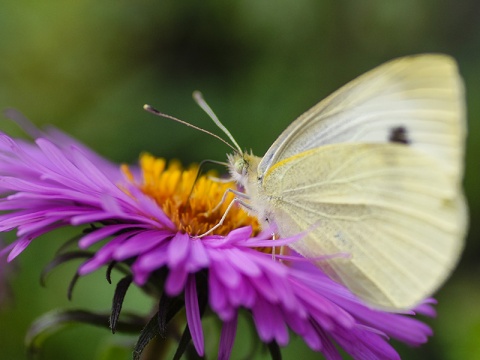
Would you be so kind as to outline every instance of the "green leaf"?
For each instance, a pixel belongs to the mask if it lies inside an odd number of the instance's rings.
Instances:
[[[29,329],[26,336],[25,342],[30,354],[34,354],[40,351],[43,344],[49,337],[71,325],[79,323],[83,323],[100,327],[107,329],[110,316],[110,314],[95,313],[82,310],[63,310],[61,311],[55,311],[45,314],[34,322]],[[122,320],[117,322],[117,330],[122,332],[131,333],[139,333],[145,324],[143,318],[135,315],[127,315]]]

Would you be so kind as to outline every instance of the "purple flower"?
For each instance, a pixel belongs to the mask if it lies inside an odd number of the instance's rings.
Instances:
[[[5,232],[17,229],[17,239],[3,250],[11,261],[29,246],[31,240],[62,226],[93,226],[78,242],[80,248],[86,249],[99,242],[103,245],[77,270],[81,276],[115,262],[127,264],[137,286],[155,282],[167,298],[180,298],[183,302],[189,331],[197,353],[202,356],[205,350],[202,317],[207,306],[222,322],[218,358],[227,359],[231,355],[240,308],[250,312],[260,341],[285,347],[289,341],[289,330],[301,336],[312,350],[321,352],[329,359],[341,358],[335,344],[339,345],[356,359],[396,359],[400,357],[387,341],[391,337],[413,346],[424,343],[431,334],[430,328],[409,314],[394,314],[370,309],[344,287],[334,282],[321,271],[296,254],[288,252],[288,244],[296,239],[272,239],[269,232],[261,232],[256,221],[239,208],[232,208],[221,227],[209,236],[198,237],[219,222],[231,198],[227,199],[219,209],[213,210],[227,189],[234,184],[212,181],[205,175],[195,181],[198,167],[185,169],[173,161],[167,166],[166,161],[144,154],[138,167],[117,166],[100,157],[83,145],[55,129],[42,132],[23,122],[22,127],[28,130],[35,143],[0,135],[0,188],[3,195],[0,201],[0,230]],[[415,310],[433,317],[434,311],[427,301]]]

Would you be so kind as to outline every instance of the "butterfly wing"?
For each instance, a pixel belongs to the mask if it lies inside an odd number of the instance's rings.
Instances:
[[[343,252],[349,257],[318,263],[330,274],[372,304],[387,309],[404,309],[414,305],[434,291],[446,277],[458,259],[466,226],[466,214],[461,185],[466,127],[464,111],[463,86],[454,61],[450,57],[442,55],[419,55],[391,61],[357,78],[312,108],[292,123],[269,149],[258,166],[258,200],[251,201],[266,209],[278,226],[282,237],[308,231],[306,237],[291,246],[306,257],[317,257]]]
[[[261,176],[275,163],[307,150],[334,143],[385,143],[394,141],[408,142],[410,146],[435,158],[456,181],[460,181],[463,168],[463,146],[466,129],[464,107],[463,85],[454,60],[446,55],[427,54],[400,58],[386,63],[355,79],[310,109],[291,124],[279,137],[266,153],[258,168],[258,172]]]
[[[394,310],[410,308],[432,293],[446,278],[457,261],[462,248],[465,229],[465,205],[460,191],[434,159],[402,144],[333,144],[304,152],[277,163],[265,174],[262,190],[273,209],[273,219],[283,237],[305,232],[305,236],[290,246],[305,257],[314,258],[341,253],[345,255],[317,262],[330,276],[343,283],[367,302],[379,308]]]

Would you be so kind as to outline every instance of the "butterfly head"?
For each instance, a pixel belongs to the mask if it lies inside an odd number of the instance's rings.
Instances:
[[[255,173],[259,163],[260,159],[252,154],[244,153],[240,153],[236,152],[236,153],[228,155],[228,166],[230,174],[233,180],[245,188],[248,182],[250,177]]]

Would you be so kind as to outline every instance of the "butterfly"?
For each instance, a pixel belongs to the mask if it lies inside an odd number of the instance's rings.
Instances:
[[[428,54],[400,58],[386,63],[352,81],[307,111],[287,127],[262,158],[239,151],[229,157],[230,174],[243,188],[251,211],[265,227],[273,223],[282,238],[305,232],[304,237],[288,245],[301,255],[312,259],[335,253],[345,253],[349,256],[316,261],[318,266],[369,304],[387,310],[409,309],[433,293],[446,279],[456,264],[462,251],[467,224],[466,205],[462,191],[463,164],[466,127],[463,83],[453,59],[445,55]]]
[[[244,152],[202,99],[196,100],[233,142],[235,152],[228,156],[229,173],[244,192],[237,192],[237,201],[266,228],[274,227],[281,238],[303,235],[289,245],[294,251],[311,260],[333,279],[343,284],[372,307],[390,311],[410,309],[432,294],[447,278],[457,263],[463,248],[467,224],[467,208],[462,189],[466,121],[463,83],[454,60],[446,54],[424,54],[392,60],[364,74],[341,88],[303,114],[287,127],[262,157]],[[158,111],[146,105],[145,109],[159,115]]]

